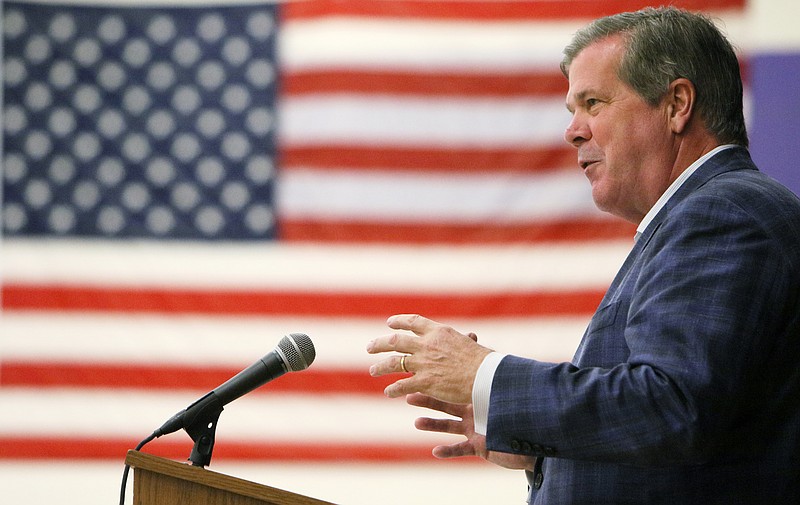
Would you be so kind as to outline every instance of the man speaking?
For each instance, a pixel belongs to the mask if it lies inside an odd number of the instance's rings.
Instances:
[[[572,116],[564,138],[577,149],[577,164],[590,182],[597,207],[638,225],[633,247],[594,315],[571,363],[550,363],[493,352],[472,337],[418,315],[391,316],[388,326],[400,331],[369,342],[369,353],[393,352],[369,368],[373,376],[402,372],[412,373],[385,388],[388,397],[408,396],[407,402],[458,416],[457,420],[418,419],[418,429],[463,434],[467,440],[433,449],[440,458],[476,455],[503,466],[527,471],[530,504],[605,504],[800,504],[800,202],[791,192],[757,170],[748,153],[739,65],[731,45],[708,18],[675,8],[648,9],[601,18],[579,31],[565,50],[561,67],[570,84],[565,103]]]

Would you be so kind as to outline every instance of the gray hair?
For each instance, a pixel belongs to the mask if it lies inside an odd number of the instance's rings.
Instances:
[[[581,51],[593,43],[612,35],[621,34],[627,46],[618,71],[618,76],[651,105],[657,105],[667,92],[671,83],[678,78],[685,78],[693,83],[697,94],[696,110],[703,119],[707,129],[721,142],[749,146],[743,112],[742,84],[738,61],[732,45],[708,17],[672,7],[657,8],[647,8],[634,12],[623,13],[598,19],[577,32],[565,50],[560,70],[567,76],[570,64]]]

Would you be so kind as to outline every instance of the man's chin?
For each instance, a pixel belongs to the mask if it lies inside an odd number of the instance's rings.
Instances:
[[[595,185],[593,185],[592,190],[592,195],[593,201],[598,210],[607,213],[614,215],[618,215],[615,211],[612,201],[608,194],[601,189],[603,188],[599,188]]]
[[[596,181],[592,181],[592,198],[595,205],[598,209],[605,212],[609,212],[608,207],[608,198],[603,189]]]

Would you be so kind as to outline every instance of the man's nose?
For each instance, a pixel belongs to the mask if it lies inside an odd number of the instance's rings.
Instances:
[[[564,136],[566,142],[576,147],[578,147],[584,142],[591,138],[591,133],[587,123],[582,119],[580,114],[576,112],[573,116],[565,131]]]

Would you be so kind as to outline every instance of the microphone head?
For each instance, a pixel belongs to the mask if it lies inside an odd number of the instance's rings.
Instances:
[[[316,354],[314,346],[309,336],[301,333],[293,333],[283,337],[275,350],[279,354],[289,371],[298,371],[306,369],[313,363]]]

